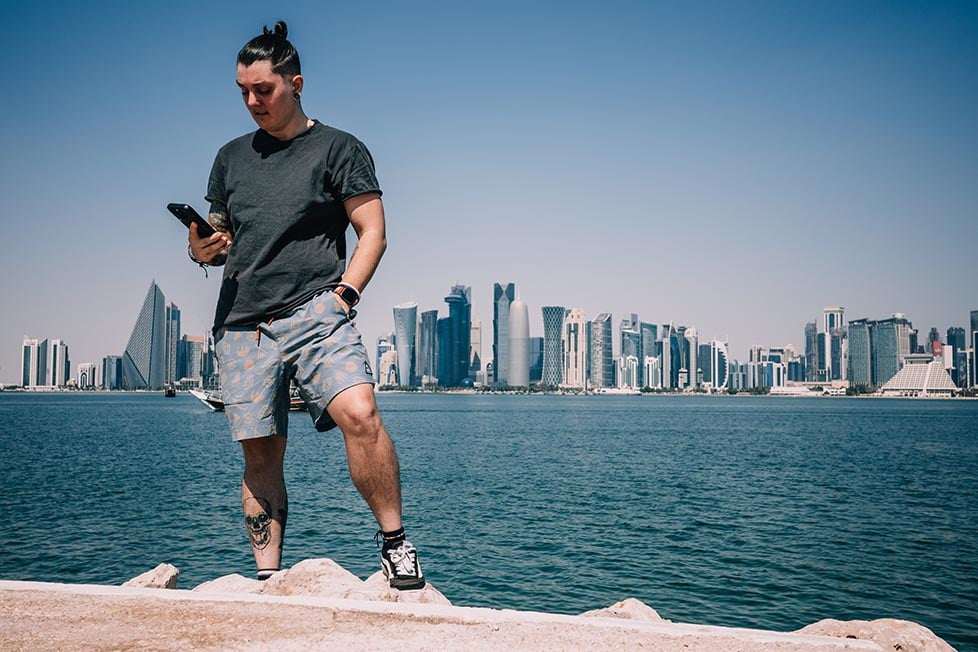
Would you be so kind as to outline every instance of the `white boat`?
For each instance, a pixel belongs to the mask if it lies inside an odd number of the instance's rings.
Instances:
[[[195,389],[190,389],[189,393],[206,405],[210,409],[213,411],[224,411],[224,403],[219,392],[206,391]]]
[[[188,391],[208,407],[212,411],[220,412],[224,411],[225,407],[223,400],[219,391],[208,391],[193,389]],[[307,409],[306,404],[299,394],[297,388],[292,388],[290,395],[290,411],[303,411]]]

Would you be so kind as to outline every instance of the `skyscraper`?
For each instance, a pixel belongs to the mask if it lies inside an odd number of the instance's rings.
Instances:
[[[818,329],[815,322],[808,322],[805,327],[805,355],[806,379],[810,382],[816,381],[819,367],[818,348]]]
[[[843,379],[845,365],[843,357],[845,347],[844,340],[845,336],[844,313],[844,308],[840,306],[828,306],[823,309],[823,330],[821,336],[824,340],[822,345],[824,354],[821,361],[820,374],[819,380],[826,381]]]
[[[531,337],[529,342],[530,352],[529,381],[532,383],[538,383],[542,381],[543,357],[543,337]]]
[[[660,373],[661,375],[661,387],[667,389],[671,389],[675,387],[672,379],[672,375],[671,371],[673,366],[672,359],[673,350],[672,347],[672,327],[670,323],[669,325],[663,325],[660,330],[661,340],[660,339],[661,357]]]
[[[564,321],[563,338],[563,386],[577,388],[586,388],[588,373],[589,333],[588,323],[582,308],[573,308],[568,312]]]
[[[591,322],[590,355],[590,383],[593,388],[610,388],[615,386],[615,380],[614,376],[615,370],[613,354],[612,317],[610,313],[601,313]]]
[[[438,384],[444,387],[452,386],[450,382],[453,376],[455,367],[452,357],[453,346],[453,325],[450,317],[444,317],[437,320],[437,347],[438,351],[437,362],[437,370]]]
[[[128,389],[160,388],[165,384],[166,378],[167,325],[165,296],[153,280],[130,336],[123,358],[123,388]]]
[[[204,367],[203,361],[206,344],[206,336],[196,336],[184,335],[182,338],[182,367],[178,372],[178,379],[185,377],[202,380],[204,375],[203,371]]]
[[[852,386],[869,386],[873,385],[872,366],[872,355],[871,322],[865,319],[849,321],[848,332],[848,379]]]
[[[393,312],[395,331],[395,347],[397,351],[398,384],[402,386],[416,386],[415,353],[415,347],[417,324],[417,302],[406,302],[394,306]]]
[[[445,348],[439,347],[439,355],[446,358],[448,376],[440,379],[442,385],[452,387],[461,385],[469,376],[471,340],[471,288],[467,286],[455,285],[445,300],[449,308],[449,332]]]
[[[166,306],[166,371],[165,384],[172,384],[179,380],[178,369],[178,347],[181,336],[181,314],[179,309],[176,305],[171,303]]]
[[[21,383],[22,387],[27,388],[36,386],[39,374],[40,358],[40,343],[37,339],[25,337],[23,341],[22,358],[22,378]]]
[[[437,358],[437,330],[438,314],[437,310],[429,310],[421,313],[419,341],[419,373],[423,383],[433,382],[438,377]]]
[[[481,320],[471,320],[470,335],[469,364],[467,376],[472,379],[478,378],[479,374],[482,370],[482,335]]]
[[[68,348],[64,341],[59,339],[55,339],[51,341],[51,384],[56,387],[65,387],[68,381],[71,377],[70,372],[70,362],[68,354]]]
[[[378,385],[390,385],[396,383],[384,382],[382,380],[385,376],[381,374],[381,368],[384,357],[387,353],[394,350],[395,337],[393,333],[388,334],[377,337],[376,352],[376,356],[375,369],[378,375],[377,381]]]
[[[700,368],[698,357],[698,336],[695,327],[690,327],[686,329],[684,336],[687,342],[687,352],[688,360],[687,364],[689,381],[688,385],[694,389],[698,387],[698,380]]]
[[[703,343],[698,346],[697,360],[701,371],[698,379],[701,384],[710,384],[712,387],[712,364],[711,343]]]
[[[630,357],[634,357],[638,361],[637,368],[636,384],[640,386],[643,380],[643,366],[641,362],[644,358],[643,347],[643,338],[641,333],[637,315],[633,314],[630,319],[623,319],[620,323],[619,329],[620,341],[620,358],[624,360]],[[621,381],[616,384],[621,387]],[[617,369],[622,369],[620,364]]]
[[[542,385],[552,387],[557,387],[562,383],[563,375],[563,364],[562,360],[563,348],[562,342],[564,318],[567,310],[561,306],[543,306],[542,311],[544,329],[542,363]]]
[[[109,355],[102,359],[102,371],[101,375],[102,381],[101,385],[102,389],[111,390],[117,390],[122,389],[122,356]]]
[[[504,385],[509,384],[508,375],[509,355],[508,348],[510,339],[508,330],[510,306],[515,299],[515,286],[512,282],[504,285],[494,282],[493,293],[493,375],[492,382]]]
[[[729,377],[728,348],[727,343],[717,340],[710,341],[711,355],[711,372],[712,384],[714,391],[725,391],[729,386]]]
[[[961,327],[952,327],[947,329],[946,336],[947,343],[952,349],[952,367],[951,374],[953,380],[958,387],[965,387],[967,384],[967,357],[968,339],[965,329]]]
[[[888,319],[871,322],[872,331],[870,335],[872,346],[872,380],[874,385],[879,386],[884,384],[902,368],[905,357],[911,353],[910,332],[913,326],[902,313],[896,313]]]
[[[507,384],[522,387],[528,387],[530,382],[530,355],[529,322],[528,308],[525,302],[517,297],[508,307],[508,323],[507,330],[509,339],[508,346],[509,359]]]
[[[683,389],[688,381],[688,342],[685,337],[686,326],[679,326],[672,329],[670,335],[671,360],[672,364],[671,373],[671,383],[670,387],[674,388]]]

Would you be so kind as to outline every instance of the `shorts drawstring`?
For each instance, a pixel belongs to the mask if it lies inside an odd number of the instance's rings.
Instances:
[[[260,348],[261,332],[260,328],[263,323],[270,325],[274,321],[275,317],[271,317],[265,322],[259,322],[256,328],[256,347]]]

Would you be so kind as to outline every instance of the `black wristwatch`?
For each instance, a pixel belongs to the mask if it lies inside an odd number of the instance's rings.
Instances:
[[[352,285],[345,283],[341,283],[335,288],[334,292],[351,308],[360,302],[360,292]]]

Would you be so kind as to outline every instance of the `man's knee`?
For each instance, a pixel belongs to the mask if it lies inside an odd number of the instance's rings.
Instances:
[[[362,391],[351,391],[357,388],[352,388],[337,396],[329,412],[345,435],[354,437],[367,436],[376,436],[382,429],[382,423],[373,394],[372,389],[366,392]]]
[[[247,471],[262,472],[273,471],[281,468],[284,458],[286,438],[281,436],[270,436],[241,441]]]

